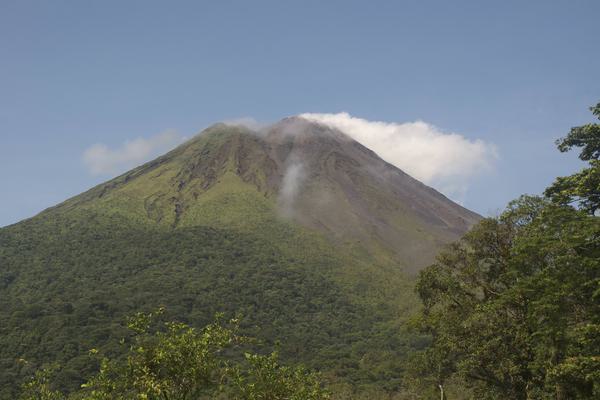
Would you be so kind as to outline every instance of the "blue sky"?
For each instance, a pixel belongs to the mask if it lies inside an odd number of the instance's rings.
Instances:
[[[520,193],[538,193],[558,175],[566,175],[582,166],[575,156],[556,152],[553,142],[572,126],[592,121],[588,107],[600,101],[600,54],[597,41],[599,1],[301,1],[207,2],[103,1],[99,2],[0,0],[0,175],[3,190],[0,199],[0,226],[16,222],[107,179],[111,174],[91,174],[83,160],[83,153],[97,143],[111,150],[137,138],[149,138],[166,131],[189,137],[213,122],[249,117],[266,122],[301,113],[338,113],[343,111],[366,120],[401,124],[421,120],[444,132],[456,132],[470,142],[479,139],[495,146],[498,158],[493,161],[493,168],[470,180],[462,204],[483,214],[493,214]]]

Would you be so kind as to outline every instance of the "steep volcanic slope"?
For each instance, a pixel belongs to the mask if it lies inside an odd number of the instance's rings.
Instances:
[[[411,272],[425,265],[441,245],[460,236],[478,217],[404,174],[340,132],[297,118],[289,118],[259,133],[240,127],[217,124],[169,153],[25,221],[0,230],[0,398],[14,398],[20,380],[45,362],[58,361],[62,366],[58,379],[63,388],[76,387],[96,365],[87,355],[89,348],[102,347],[114,355],[122,351],[118,340],[125,335],[122,322],[127,314],[164,305],[171,317],[197,325],[206,324],[216,312],[241,313],[243,331],[271,343],[280,338],[282,357],[325,371],[330,380],[364,388],[370,386],[392,390],[401,385],[399,378],[405,353],[420,341],[402,332],[403,321],[417,305],[405,270]]]
[[[213,126],[192,141],[168,154],[64,204],[59,209],[73,206],[94,207],[99,203],[109,205],[117,211],[132,213],[140,222],[166,224],[172,226],[208,225],[256,228],[255,213],[247,208],[263,203],[263,212],[270,215],[275,205],[279,215],[321,232],[328,238],[368,253],[372,257],[391,262],[408,272],[414,272],[429,264],[441,246],[457,239],[469,229],[480,217],[380,159],[376,154],[337,130],[296,117],[290,117],[260,133],[252,132],[243,127]]]
[[[288,214],[304,225],[322,230],[328,236],[368,250],[372,256],[385,256],[412,272],[429,264],[441,246],[462,236],[481,217],[451,201],[433,189],[426,186],[379,158],[376,154],[337,130],[309,122],[300,118],[289,118],[269,129],[266,140],[271,146],[271,151],[277,163],[295,174],[297,188],[293,199],[288,199]]]

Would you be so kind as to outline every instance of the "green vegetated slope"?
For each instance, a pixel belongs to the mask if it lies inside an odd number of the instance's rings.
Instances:
[[[432,247],[418,266],[422,267],[443,243],[458,237],[478,217],[434,193],[433,199],[447,214],[422,217],[423,209],[411,214],[407,202],[392,203],[399,192],[366,199],[364,193],[376,191],[377,182],[358,189],[351,183],[369,180],[360,175],[373,168],[344,151],[339,139],[321,142],[320,136],[280,134],[281,126],[262,136],[248,132],[245,128],[217,125],[171,152],[23,222],[0,229],[0,398],[14,398],[22,379],[45,363],[56,362],[60,364],[58,382],[66,390],[75,388],[98,367],[87,354],[92,347],[102,347],[117,355],[121,348],[117,342],[126,334],[123,322],[127,315],[164,306],[171,317],[200,327],[211,321],[216,312],[242,316],[242,331],[280,349],[282,358],[322,371],[330,382],[360,389],[374,387],[392,392],[400,386],[402,363],[407,352],[424,344],[424,339],[406,334],[403,328],[406,319],[418,305],[412,290],[412,278],[404,272],[413,269],[414,253],[403,260],[392,245],[402,239],[382,236],[399,234],[393,229],[415,232],[411,237],[427,237]],[[282,204],[290,160],[302,159],[303,152],[314,156],[303,163],[303,190],[294,194],[293,204]],[[319,208],[311,202],[319,186],[324,196],[317,203],[338,202],[336,219],[319,215]],[[331,174],[323,158],[306,149],[316,144],[336,154]],[[343,179],[339,177],[340,159],[355,164]],[[373,154],[358,149],[379,165],[387,165]],[[362,225],[359,237],[347,230]],[[383,218],[384,212],[395,210],[395,218]],[[357,146],[343,138],[342,146]],[[281,211],[293,209],[293,216]]]

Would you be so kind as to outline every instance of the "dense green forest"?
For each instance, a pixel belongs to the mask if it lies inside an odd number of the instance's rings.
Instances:
[[[242,334],[261,338],[272,346],[280,338],[279,350],[283,360],[303,363],[357,386],[370,385],[391,390],[399,387],[403,359],[410,349],[426,342],[421,336],[399,334],[399,323],[390,320],[390,315],[398,315],[398,311],[370,296],[359,303],[332,278],[331,269],[339,266],[340,260],[315,250],[305,259],[296,258],[297,251],[282,249],[283,240],[275,244],[263,238],[205,227],[193,227],[171,231],[145,229],[133,230],[130,225],[120,226],[121,219],[101,220],[93,215],[78,215],[75,220],[54,218],[48,221],[35,220],[0,231],[0,239],[4,245],[1,252],[3,295],[0,300],[0,337],[3,398],[15,396],[19,381],[28,376],[34,368],[54,361],[61,365],[55,381],[57,387],[68,391],[77,388],[99,365],[87,355],[90,348],[101,347],[111,357],[120,353],[119,339],[126,336],[125,317],[133,313],[165,306],[167,316],[197,327],[205,326],[217,312],[239,317]],[[282,226],[279,235],[293,241],[295,234]],[[93,268],[99,265],[111,266],[107,268]],[[361,290],[368,296],[367,286]]]

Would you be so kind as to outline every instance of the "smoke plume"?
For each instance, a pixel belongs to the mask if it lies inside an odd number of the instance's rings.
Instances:
[[[294,204],[297,197],[300,192],[303,183],[306,177],[305,170],[303,164],[298,162],[294,162],[289,165],[285,171],[280,190],[279,191],[279,203],[282,214],[287,217],[294,217]]]

